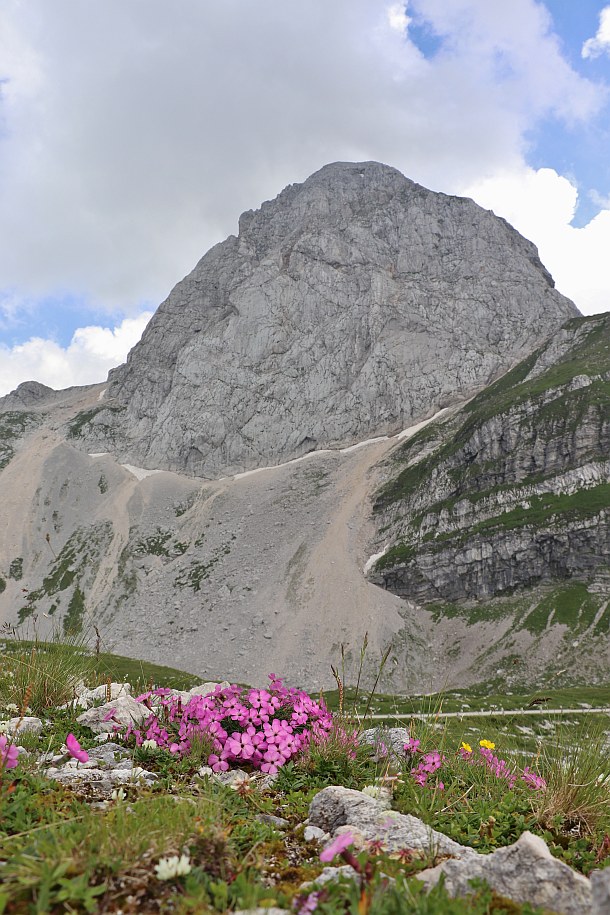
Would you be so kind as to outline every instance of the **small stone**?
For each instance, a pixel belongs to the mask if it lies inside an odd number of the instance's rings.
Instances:
[[[273,826],[279,829],[285,829],[289,827],[289,821],[282,817],[275,816],[270,814],[261,813],[256,815],[255,819],[260,822]]]
[[[9,733],[22,735],[27,733],[35,735],[39,735],[43,729],[43,722],[39,717],[27,716],[21,719],[17,717],[9,719]]]
[[[313,842],[311,841],[321,842],[327,840],[329,837],[328,833],[316,826],[307,825],[304,830],[304,838],[306,842]]]

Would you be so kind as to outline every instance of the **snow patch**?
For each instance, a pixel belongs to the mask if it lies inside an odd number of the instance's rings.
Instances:
[[[446,413],[451,408],[444,408],[429,418],[411,426],[392,437],[386,435],[364,440],[342,449],[324,449],[311,451],[297,458],[275,465],[269,465],[251,470],[238,473],[231,476],[221,478],[218,482],[229,479],[238,480],[260,473],[281,468],[295,464],[319,455],[336,454],[349,454],[363,447],[392,439],[398,441],[412,436],[427,425]]]
[[[109,452],[100,452],[98,453],[89,453],[88,456],[92,458],[97,458],[109,455]]]
[[[389,546],[385,546],[381,551],[372,555],[367,561],[364,566],[363,571],[364,575],[366,575],[378,560],[382,558],[388,550]]]
[[[223,477],[222,480],[229,479],[242,479],[265,471],[278,469],[299,463],[314,456],[335,453],[337,453],[330,449],[324,449],[322,450],[312,451],[295,459],[275,465],[271,465],[235,474],[231,477]]]
[[[388,440],[390,438],[387,436],[382,436],[373,438],[360,442],[348,447],[339,450],[339,453],[344,454],[350,453],[368,445]]]
[[[104,399],[107,389],[108,388],[103,388],[100,392],[98,396],[98,401],[102,401]]]
[[[119,465],[128,471],[135,476],[138,480],[142,480],[147,477],[151,475],[159,473],[164,471],[154,469],[156,470],[150,470],[141,468],[128,464]]]
[[[402,440],[406,438],[410,438],[423,428],[447,412],[450,408],[446,407],[439,411],[431,417],[416,424],[406,429],[399,433],[394,437],[398,440]]]

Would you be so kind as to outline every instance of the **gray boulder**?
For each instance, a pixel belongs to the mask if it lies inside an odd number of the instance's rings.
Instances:
[[[446,888],[451,896],[463,896],[472,892],[471,879],[484,879],[495,891],[514,901],[544,908],[562,915],[582,915],[592,911],[593,899],[589,880],[558,859],[554,858],[543,840],[529,832],[524,832],[514,845],[499,849],[488,855],[472,855],[460,860],[449,860],[417,876],[429,886],[435,885],[443,874]],[[604,890],[600,884],[599,899],[603,898]],[[599,908],[599,913],[608,913],[610,909]]]
[[[107,732],[115,725],[120,725],[122,729],[127,727],[131,724],[135,726],[139,725],[150,716],[151,712],[146,706],[138,702],[130,696],[123,696],[117,699],[86,711],[77,717],[77,722],[88,727],[96,734]],[[114,711],[112,718],[105,721],[105,717]]]
[[[608,915],[610,912],[610,868],[604,868],[606,869],[594,871],[591,875],[590,879],[593,902],[593,906],[592,911],[593,915]]]
[[[17,717],[10,719],[8,723],[8,733],[21,736],[27,733],[35,735],[41,735],[44,725],[40,718],[32,716],[26,716],[21,718]]]
[[[366,842],[381,840],[385,848],[392,853],[406,848],[422,854],[449,855],[459,858],[477,855],[472,849],[462,846],[440,833],[432,829],[415,817],[387,810],[384,805],[359,791],[338,786],[331,786],[318,793],[311,802],[309,813],[309,825],[315,826],[332,835],[342,827],[351,827],[357,834],[357,839]]]

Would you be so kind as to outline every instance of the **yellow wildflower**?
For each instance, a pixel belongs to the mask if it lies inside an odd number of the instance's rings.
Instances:
[[[488,749],[491,750],[495,749],[495,743],[485,739],[479,741],[480,746]]]
[[[472,753],[472,748],[468,743],[462,742],[461,747],[461,749],[468,753]]]

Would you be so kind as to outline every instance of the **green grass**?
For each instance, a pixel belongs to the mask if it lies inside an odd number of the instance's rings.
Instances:
[[[518,732],[524,719],[493,716],[493,703],[526,704],[532,697],[478,697],[466,692],[430,697],[372,696],[350,687],[335,740],[307,752],[281,769],[277,782],[265,792],[251,784],[236,792],[195,775],[201,760],[195,755],[181,759],[165,751],[132,750],[134,762],[156,771],[160,778],[150,787],[127,784],[124,797],[91,804],[96,794],[71,790],[41,776],[31,756],[0,778],[0,859],[3,863],[0,908],[6,913],[153,911],[228,913],[239,908],[277,905],[290,911],[304,881],[313,880],[323,869],[317,846],[304,840],[303,825],[312,797],[327,784],[341,784],[360,789],[392,771],[403,775],[394,792],[393,808],[415,815],[459,841],[484,853],[511,843],[527,828],[544,837],[553,853],[584,873],[603,863],[603,836],[610,828],[609,788],[597,777],[607,771],[607,755],[603,747],[610,720],[599,717],[597,726],[566,723],[532,736]],[[368,876],[361,882],[329,884],[316,911],[334,915],[356,910],[372,915],[531,915],[532,910],[499,898],[483,887],[466,900],[450,900],[440,886],[427,897],[414,876],[435,861],[432,854],[395,856],[364,850],[358,860]],[[444,792],[417,787],[410,774],[417,760],[376,760],[373,746],[360,746],[353,755],[340,733],[351,728],[352,703],[394,708],[421,743],[422,752],[437,749],[443,753]],[[147,681],[185,688],[198,679],[187,674],[129,659],[93,654],[90,683],[130,679],[136,689]],[[476,748],[483,737],[496,743],[495,753],[518,771],[527,763],[547,778],[549,791],[535,793],[518,780],[512,790],[482,767],[460,760],[456,752],[462,740]],[[75,723],[71,709],[45,708],[45,737],[27,739],[27,750],[58,749],[71,730],[85,748],[96,746],[88,729]],[[609,689],[573,689],[547,694],[553,702],[601,704],[610,701]],[[161,881],[154,870],[162,857],[188,855],[190,874]],[[485,719],[442,720],[437,713],[443,708],[486,705],[490,713]],[[18,651],[35,650],[34,665],[43,665],[47,655],[41,642],[19,643]],[[82,650],[73,643],[54,646],[65,665]],[[282,830],[258,819],[262,813],[282,817],[287,825]],[[433,714],[426,722],[412,717],[415,709]],[[3,657],[17,650],[14,642],[4,640]],[[394,889],[383,883],[381,873],[396,880]],[[338,692],[325,695],[331,705],[338,703]]]
[[[33,638],[0,638],[0,651],[4,676],[0,675],[0,702],[13,702],[19,705],[35,671],[42,674],[51,684],[47,690],[59,688],[66,701],[71,700],[73,685],[81,678],[88,685],[95,686],[110,680],[114,682],[130,682],[138,689],[143,689],[151,685],[165,685],[177,689],[188,689],[200,682],[201,678],[187,672],[166,666],[104,652],[94,653],[91,640],[78,631],[68,641],[63,634],[49,640]],[[39,712],[50,707],[46,697],[39,700],[35,697],[30,700],[30,705]],[[17,677],[5,677],[9,670],[18,673]]]

